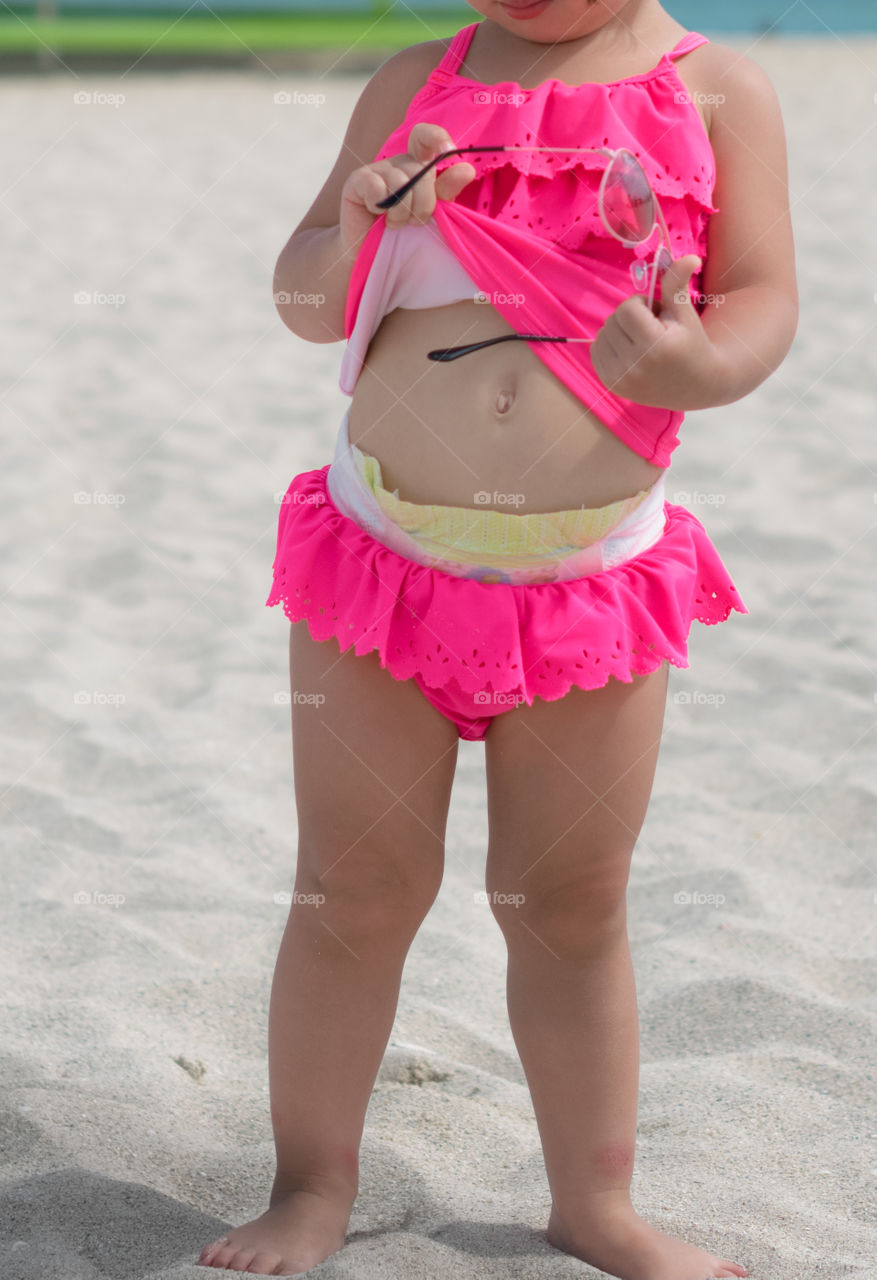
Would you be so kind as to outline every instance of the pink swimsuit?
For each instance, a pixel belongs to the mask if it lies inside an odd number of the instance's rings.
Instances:
[[[627,248],[608,233],[597,211],[597,193],[607,157],[591,154],[498,151],[448,158],[437,169],[467,160],[479,174],[453,201],[438,200],[434,214],[435,227],[464,270],[517,332],[589,337],[633,290],[629,269],[634,258],[650,258],[661,237],[659,231],[637,248]],[[376,160],[407,152],[410,130],[420,120],[444,126],[455,145],[498,144],[627,148],[638,157],[663,208],[676,258],[694,252],[705,262],[715,174],[714,156],[703,122],[676,68],[675,59],[708,41],[705,36],[689,31],[651,72],[612,83],[569,86],[552,79],[529,91],[510,81],[488,86],[458,75],[479,22],[456,34],[445,57],[412,100],[405,118],[376,155]],[[669,466],[683,412],[640,405],[610,393],[592,370],[588,344],[534,343],[529,347],[628,447],[657,466]],[[346,337],[352,336],[372,268],[391,230],[380,216],[365,237],[352,272],[346,308]],[[700,294],[700,275],[692,278],[691,296]]]
[[[461,577],[420,563],[360,515],[349,466],[346,503],[334,502],[327,466],[295,475],[281,504],[269,605],[280,603],[291,622],[306,619],[311,636],[363,654],[377,650],[381,665],[396,679],[413,679],[435,708],[455,724],[461,737],[482,741],[494,718],[521,703],[561,698],[573,686],[589,690],[653,671],[664,662],[688,667],[688,636],[693,619],[710,624],[747,611],[702,523],[685,507],[663,500],[663,523],[619,559],[606,555],[582,577],[523,585]],[[430,224],[393,229],[379,216],[365,238],[352,271],[346,307],[341,389],[352,395],[373,333],[388,310],[445,305],[482,291],[517,332],[590,336],[631,292],[630,262],[651,256],[658,238],[629,249],[607,234],[597,211],[597,192],[606,157],[531,152],[468,155],[479,174],[454,201],[439,200]],[[410,130],[419,119],[444,125],[457,147],[469,143],[629,148],[639,158],[661,203],[677,257],[694,251],[705,261],[715,166],[707,133],[674,62],[706,38],[689,32],[647,73],[608,84],[567,85],[552,79],[529,91],[510,81],[486,86],[458,74],[479,23],[460,30],[375,160],[407,151]],[[684,413],[630,402],[607,391],[591,366],[587,344],[531,343],[530,348],[623,443],[658,467],[668,468]],[[453,378],[454,364],[435,366]]]

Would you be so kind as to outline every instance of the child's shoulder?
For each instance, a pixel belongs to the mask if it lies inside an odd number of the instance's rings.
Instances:
[[[439,65],[446,51],[448,42],[436,39],[409,46],[392,54],[379,65],[363,87],[352,113],[345,138],[345,148],[361,165],[363,156],[371,158],[402,123],[412,100],[423,87],[432,71]]]
[[[354,115],[355,121],[363,117],[362,123],[369,136],[375,133],[385,137],[400,124],[411,101],[424,86],[430,74],[439,64],[447,51],[449,40],[435,39],[405,47],[386,58],[373,73],[363,88]]]
[[[760,63],[740,50],[709,39],[685,56],[679,65],[693,64],[696,58],[698,67],[736,86],[755,84],[762,82],[770,84],[770,79]]]
[[[407,46],[388,57],[378,68],[372,79],[380,79],[403,90],[413,86],[416,92],[428,75],[438,66],[448,49],[450,39],[434,39]]]
[[[677,64],[678,73],[695,99],[702,103],[708,132],[712,138],[714,126],[721,123],[730,124],[734,116],[742,112],[749,114],[764,111],[772,114],[777,108],[777,95],[770,77],[759,63],[739,50],[717,42],[709,41],[686,54]]]

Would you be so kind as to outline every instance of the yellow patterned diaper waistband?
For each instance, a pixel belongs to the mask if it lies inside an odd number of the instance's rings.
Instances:
[[[455,562],[479,564],[487,557],[513,568],[518,560],[523,567],[535,557],[564,556],[601,541],[647,498],[651,490],[647,489],[602,507],[540,513],[517,514],[485,509],[419,504],[404,501],[383,487],[381,467],[377,459],[351,445],[356,469],[386,516],[420,544],[429,555],[445,556],[452,551]]]

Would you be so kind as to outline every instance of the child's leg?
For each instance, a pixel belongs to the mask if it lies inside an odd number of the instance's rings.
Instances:
[[[381,668],[377,654],[341,654],[335,641],[313,642],[303,622],[292,625],[290,643],[294,774],[299,837],[295,892],[305,896],[292,904],[276,964],[269,1013],[269,1072],[277,1167],[268,1213],[229,1234],[228,1243],[203,1251],[200,1260],[214,1266],[279,1274],[314,1265],[341,1246],[357,1187],[358,1150],[368,1102],[393,1023],[405,955],[441,884],[447,815],[459,741],[456,729],[427,702],[412,681],[398,682]]]
[[[553,1244],[624,1280],[702,1280],[708,1276],[745,1275],[745,1270],[647,1226],[632,1209],[629,1192],[635,1153],[639,1055],[636,993],[626,927],[626,889],[632,852],[646,813],[659,751],[668,676],[667,665],[629,685],[611,679],[602,690],[573,690],[559,701],[520,707],[496,719],[485,736],[490,830],[486,884],[490,895],[524,895],[519,906],[497,898],[492,907],[508,946],[507,994],[510,1022],[533,1100],[553,1202],[547,1237]]]

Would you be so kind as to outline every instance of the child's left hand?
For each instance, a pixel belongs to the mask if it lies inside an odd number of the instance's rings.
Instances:
[[[709,403],[718,378],[719,355],[707,335],[689,294],[689,279],[701,266],[701,259],[695,255],[687,255],[672,262],[660,279],[662,300],[655,315],[649,309],[644,295],[633,295],[622,302],[603,324],[590,348],[592,366],[608,390],[624,398],[640,404],[678,410],[700,407]]]

